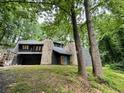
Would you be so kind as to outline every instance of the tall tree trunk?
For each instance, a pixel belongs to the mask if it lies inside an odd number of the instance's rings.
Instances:
[[[81,74],[85,80],[86,79],[87,79],[86,67],[84,62],[83,53],[81,42],[79,34],[77,25],[76,16],[74,8],[74,5],[72,5],[71,12],[71,18],[73,30],[74,39],[77,53],[78,65],[78,70],[79,74]]]
[[[98,77],[101,78],[102,78],[103,74],[102,70],[102,66],[99,50],[98,45],[96,39],[95,32],[94,31],[92,19],[92,16],[90,12],[90,0],[84,0],[85,11],[86,17],[87,23],[86,21],[87,27],[89,40],[90,48],[92,62],[93,68],[93,74]]]

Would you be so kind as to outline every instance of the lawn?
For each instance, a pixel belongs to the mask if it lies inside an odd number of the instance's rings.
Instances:
[[[91,67],[87,68],[88,74],[88,78],[90,82],[91,87],[87,87],[84,83],[84,82],[81,78],[77,73],[77,67],[75,66],[67,66],[61,65],[63,66],[55,65],[42,65],[38,66],[17,66],[6,68],[0,68],[0,93],[97,93],[95,92],[102,93],[124,93],[124,72],[119,71],[110,69],[109,66],[103,68],[104,72],[104,78],[105,82],[99,82],[96,78],[95,79],[91,73]]]
[[[89,75],[90,73],[89,80],[91,81],[91,85],[94,87],[95,87],[100,90],[104,93],[115,93],[115,91],[118,91],[120,93],[124,93],[124,72],[118,70],[114,70],[112,69],[108,66],[107,66],[103,68],[104,74],[104,78],[103,78],[106,82],[102,84],[100,83],[99,82],[96,78],[95,79],[91,73],[91,68],[88,68],[88,72],[90,72]]]

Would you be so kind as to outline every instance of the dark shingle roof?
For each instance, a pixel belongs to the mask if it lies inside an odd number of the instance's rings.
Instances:
[[[61,54],[67,55],[71,55],[71,53],[69,53],[66,51],[65,50],[65,49],[58,47],[53,47],[53,50],[58,53]]]

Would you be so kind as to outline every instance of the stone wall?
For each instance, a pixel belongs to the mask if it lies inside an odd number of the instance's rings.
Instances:
[[[17,64],[17,61],[15,59],[17,55],[9,51],[7,51],[6,54],[6,59],[4,65],[4,66],[15,65]],[[15,62],[15,64],[12,63]]]
[[[65,49],[66,51],[71,53],[72,55],[70,58],[70,60],[71,64],[76,65],[78,65],[77,58],[77,54],[75,44],[76,43],[72,42],[68,44],[65,46]],[[91,66],[92,64],[91,57],[88,49],[86,48],[82,48],[83,50],[83,57],[84,55],[83,59],[84,57],[84,61],[86,65],[87,66]]]
[[[82,48],[83,50],[84,61],[86,66],[91,66],[92,64],[91,57],[89,51],[89,49],[87,48]]]
[[[77,62],[77,54],[75,46],[75,44],[76,43],[72,42],[70,43],[65,46],[65,50],[70,53],[72,54],[70,58],[70,63],[74,65],[75,65],[79,64]]]
[[[43,42],[44,44],[42,50],[41,64],[52,64],[52,56],[53,48],[54,44],[53,46],[53,41],[49,39],[45,39]]]

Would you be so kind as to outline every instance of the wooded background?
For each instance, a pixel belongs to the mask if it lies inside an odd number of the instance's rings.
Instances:
[[[124,66],[124,1],[122,0],[68,0],[1,0],[0,3],[0,46],[6,48],[14,47],[19,40],[30,40],[28,39],[40,40],[40,41],[46,38],[49,38],[55,41],[58,41],[66,43],[71,41],[75,41],[78,54],[79,58],[77,60],[83,62],[82,58],[80,58],[81,52],[80,54],[80,49],[82,46],[90,49],[91,53],[92,60],[98,64],[102,60],[102,65],[108,64],[116,64],[116,66],[112,65],[112,67],[122,69]],[[99,55],[99,50],[100,52],[100,58],[99,56],[95,56],[96,57],[98,57],[96,61],[94,59],[94,54],[95,55]],[[80,62],[78,63],[82,66],[83,66]],[[83,72],[85,69],[85,67],[83,67]],[[100,63],[99,66],[101,65]]]

